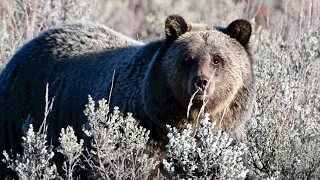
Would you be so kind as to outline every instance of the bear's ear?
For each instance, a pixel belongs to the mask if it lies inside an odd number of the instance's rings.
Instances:
[[[166,37],[167,41],[171,42],[175,40],[181,35],[187,32],[189,28],[189,26],[186,22],[181,16],[176,15],[172,15],[168,17],[167,18],[165,22],[165,29]]]
[[[230,35],[230,37],[235,38],[238,42],[244,46],[246,46],[248,43],[249,42],[252,30],[250,22],[246,21],[248,20],[239,19],[232,22],[227,28],[223,30],[224,33]]]

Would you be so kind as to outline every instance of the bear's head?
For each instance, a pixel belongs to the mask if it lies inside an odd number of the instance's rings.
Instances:
[[[248,43],[251,35],[251,24],[247,21],[242,19],[233,21],[225,28],[192,28],[192,24],[188,24],[181,16],[173,15],[167,18],[165,22],[165,33],[166,37],[161,47],[158,51],[148,75],[150,76],[149,85],[153,89],[153,100],[155,105],[159,110],[153,113],[152,119],[157,119],[168,124],[179,124],[178,120],[185,118],[188,114],[187,110],[198,112],[204,104],[205,110],[213,117],[220,117],[227,106],[233,106],[234,110],[227,113],[235,119],[240,119],[235,115],[236,111],[244,111],[247,107],[248,100],[251,93],[249,89],[253,86],[252,59]],[[146,108],[145,110],[150,112],[155,110]]]
[[[221,112],[227,105],[233,101],[241,88],[245,87],[245,83],[251,78],[251,57],[248,44],[251,34],[251,24],[245,20],[235,20],[226,28],[221,30],[211,29],[195,31],[190,31],[190,27],[181,16],[169,16],[166,20],[165,24],[166,40],[167,48],[163,55],[161,68],[166,76],[166,80],[169,87],[174,94],[176,99],[185,107],[189,105],[191,97],[193,106],[199,108],[205,103],[211,115]]]

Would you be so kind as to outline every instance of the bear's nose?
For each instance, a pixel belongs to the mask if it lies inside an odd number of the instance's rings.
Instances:
[[[206,78],[202,78],[198,79],[195,83],[196,90],[197,89],[198,89],[202,91],[205,91],[209,84],[209,80]]]

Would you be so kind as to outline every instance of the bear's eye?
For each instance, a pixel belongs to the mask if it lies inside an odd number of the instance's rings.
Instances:
[[[185,60],[190,62],[194,61],[195,58],[193,57],[189,57]]]
[[[216,65],[218,65],[220,63],[220,59],[218,58],[214,58],[213,60],[213,64]]]
[[[194,62],[194,58],[193,57],[189,57],[187,58],[182,62],[185,64],[190,64]]]
[[[192,65],[194,61],[194,59],[190,57],[183,59],[181,62],[182,67],[186,70],[188,70]]]

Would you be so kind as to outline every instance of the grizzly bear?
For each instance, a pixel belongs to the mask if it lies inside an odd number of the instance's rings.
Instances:
[[[47,30],[23,46],[12,58],[0,75],[0,151],[12,149],[13,153],[21,152],[20,146],[23,120],[27,118],[29,113],[34,120],[33,124],[36,130],[40,127],[44,118],[46,84],[49,83],[49,101],[54,97],[53,107],[46,120],[49,122],[47,135],[53,145],[57,147],[60,128],[71,125],[79,137],[82,133],[82,126],[87,120],[83,112],[89,93],[95,101],[104,98],[108,99],[112,82],[113,86],[110,107],[118,106],[123,113],[132,112],[134,117],[138,119],[141,125],[150,130],[152,138],[166,142],[166,124],[182,128],[188,121],[196,126],[201,106],[211,115],[212,121],[216,121],[219,129],[241,137],[245,121],[249,111],[254,92],[253,60],[250,52],[249,41],[251,34],[251,24],[245,20],[236,20],[226,27],[217,29],[207,26],[200,26],[189,24],[181,16],[173,15],[168,17],[165,22],[165,38],[145,44],[132,39],[103,26],[75,24]]]

